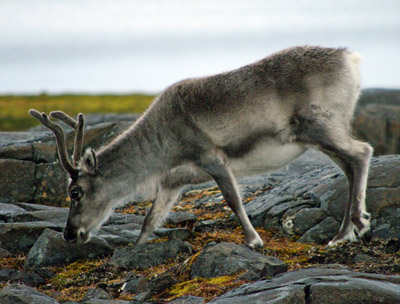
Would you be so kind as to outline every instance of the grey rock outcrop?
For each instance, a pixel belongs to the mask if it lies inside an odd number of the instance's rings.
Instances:
[[[287,234],[299,236],[301,241],[324,244],[332,238],[338,230],[342,219],[348,190],[346,179],[338,168],[333,165],[328,165],[300,174],[288,174],[285,179],[278,181],[273,188],[263,193],[247,204],[245,208],[252,222],[256,226],[278,229]],[[397,237],[400,233],[399,225],[396,216],[400,211],[400,155],[389,155],[371,159],[366,202],[367,209],[372,215],[372,223],[379,236],[387,238]]]
[[[400,303],[400,277],[360,273],[344,269],[343,267],[337,266],[330,267],[325,266],[315,268],[303,269],[286,273],[273,278],[269,280],[261,280],[257,282],[244,285],[225,294],[213,300],[209,303],[222,304],[263,303],[290,304],[295,303],[300,304],[315,303],[346,304],[361,303],[365,304],[386,303]]]
[[[58,206],[62,206],[66,205],[66,192],[67,178],[66,174],[58,162],[54,137],[52,133],[46,130],[41,132],[0,132],[0,173],[0,203],[10,203],[32,201],[44,203]],[[94,148],[97,148],[108,142],[117,135],[130,126],[130,122],[121,122],[119,123],[107,123],[90,126],[85,127],[85,134],[84,145]],[[71,130],[66,128],[67,146],[71,154],[74,133]]]
[[[356,109],[355,117],[353,122],[353,126],[356,136],[370,143],[374,148],[374,155],[400,154],[400,90],[382,89],[364,89],[362,93]]]

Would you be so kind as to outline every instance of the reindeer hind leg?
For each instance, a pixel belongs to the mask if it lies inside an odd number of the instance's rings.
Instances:
[[[337,121],[333,121],[326,117],[316,117],[304,119],[307,123],[302,125],[301,130],[298,135],[298,139],[305,143],[310,144],[330,156],[341,168],[344,172],[347,178],[349,187],[349,195],[341,227],[337,235],[329,242],[328,246],[332,246],[345,241],[353,241],[357,240],[357,236],[363,236],[370,228],[370,215],[366,210],[365,200],[369,163],[373,149],[369,144],[354,139],[345,125]]]

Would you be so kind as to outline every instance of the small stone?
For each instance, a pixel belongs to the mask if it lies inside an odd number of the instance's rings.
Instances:
[[[183,228],[160,228],[158,229],[153,233],[159,237],[168,237],[168,239],[173,240],[171,239],[184,240],[190,237],[191,236],[191,232],[189,229]]]
[[[335,235],[338,231],[341,225],[332,217],[327,217],[321,222],[317,225],[307,231],[299,238],[298,242],[305,243],[327,244]]]
[[[123,288],[123,294],[139,294],[149,289],[149,280],[144,277],[136,275],[135,273],[131,273],[126,279],[128,281],[123,285],[122,290]]]
[[[209,278],[229,275],[233,275],[242,271],[246,271],[242,278],[250,280],[255,280],[259,279],[263,276],[272,276],[287,271],[287,265],[281,261],[273,257],[265,256],[251,250],[247,246],[224,242],[214,245],[210,245],[206,246],[194,262],[192,266],[191,274],[192,278],[198,277]]]
[[[168,240],[170,241],[163,242],[147,243],[141,244],[131,247],[127,247],[115,250],[113,255],[110,260],[110,264],[119,266],[128,267],[136,269],[144,269],[168,262],[172,260],[176,261],[181,257],[188,257],[192,252],[192,247],[188,243],[178,240]]]
[[[0,258],[2,258],[9,257],[10,255],[9,251],[7,251],[7,250],[0,247]]]
[[[61,233],[55,231],[50,229],[46,229],[36,242],[30,251],[24,265],[28,268],[36,268],[50,266],[58,266],[67,264],[83,258],[93,258],[110,255],[114,250],[102,239],[95,236],[90,239],[90,241],[84,244],[69,243],[64,240]]]
[[[356,254],[353,260],[356,263],[364,263],[372,260],[372,257],[367,254],[363,253],[364,252],[360,252]]]
[[[187,225],[187,224],[196,222],[197,218],[193,213],[185,212],[170,212],[167,217],[165,221],[167,224],[176,225]]]
[[[100,288],[90,288],[82,299],[81,302],[84,302],[93,299],[100,299],[111,300],[112,298],[112,296],[104,290]]]
[[[35,222],[13,223],[0,223],[0,239],[2,243],[2,247],[6,249],[12,253],[17,254],[23,253],[26,254],[30,249],[44,230],[48,228],[57,229],[57,226],[45,221],[33,221]]]
[[[2,268],[4,269],[0,269],[0,282],[6,282],[10,280],[11,280],[12,275],[17,271],[12,269],[6,268]]]

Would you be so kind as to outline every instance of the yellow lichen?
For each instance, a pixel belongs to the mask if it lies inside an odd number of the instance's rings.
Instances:
[[[205,298],[206,302],[207,301],[220,294],[236,287],[244,283],[244,281],[238,281],[237,278],[242,274],[240,273],[232,276],[222,276],[214,278],[202,278],[200,277],[180,283],[176,284],[169,288],[167,292],[170,296],[165,300],[170,301],[176,298],[186,295],[200,296]]]

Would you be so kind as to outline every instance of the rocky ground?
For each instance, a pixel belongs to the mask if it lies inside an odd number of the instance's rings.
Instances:
[[[218,189],[211,183],[189,190],[170,214],[164,226],[155,232],[150,242],[136,247],[131,245],[137,236],[150,202],[131,203],[118,210],[89,243],[83,245],[69,244],[63,241],[61,234],[69,209],[25,203],[0,204],[0,219],[1,259],[0,281],[4,288],[0,292],[1,303],[14,303],[15,298],[30,304],[35,298],[42,303],[70,302],[75,303],[202,303],[212,300],[216,303],[243,303],[243,299],[261,299],[275,303],[310,303],[343,303],[353,303],[351,295],[357,290],[363,290],[364,298],[367,291],[374,295],[379,294],[383,302],[400,300],[400,242],[396,239],[400,231],[397,223],[400,193],[400,156],[380,156],[372,161],[368,192],[368,208],[373,213],[374,234],[371,242],[347,244],[325,250],[324,245],[337,231],[342,214],[341,197],[345,190],[345,181],[340,172],[320,152],[310,151],[287,169],[268,175],[262,175],[239,180],[247,211],[265,243],[265,247],[254,252],[243,245],[243,233]],[[341,294],[346,289],[346,301],[334,302],[333,290]]]
[[[324,246],[336,233],[342,219],[347,190],[345,178],[339,169],[323,154],[311,150],[286,168],[274,173],[244,178],[239,180],[247,213],[265,243],[265,247],[253,251],[243,245],[243,233],[214,183],[188,188],[167,219],[165,225],[154,233],[147,244],[132,246],[151,202],[132,202],[119,209],[88,244],[70,244],[63,241],[61,234],[69,210],[65,206],[65,177],[55,159],[55,149],[50,133],[36,132],[0,134],[0,280],[0,303],[259,303],[400,303],[400,221],[400,155],[386,155],[374,157],[371,163],[367,194],[367,207],[372,216],[372,240],[345,244],[327,250]],[[375,110],[381,100],[395,112],[399,104],[393,101],[400,94],[369,90],[355,121],[366,121],[362,115],[380,116]],[[128,123],[97,124],[87,130],[86,144],[96,147],[107,141],[126,127]],[[377,126],[384,125],[388,144],[381,151],[400,148],[395,118],[383,114],[384,122],[380,121]]]

